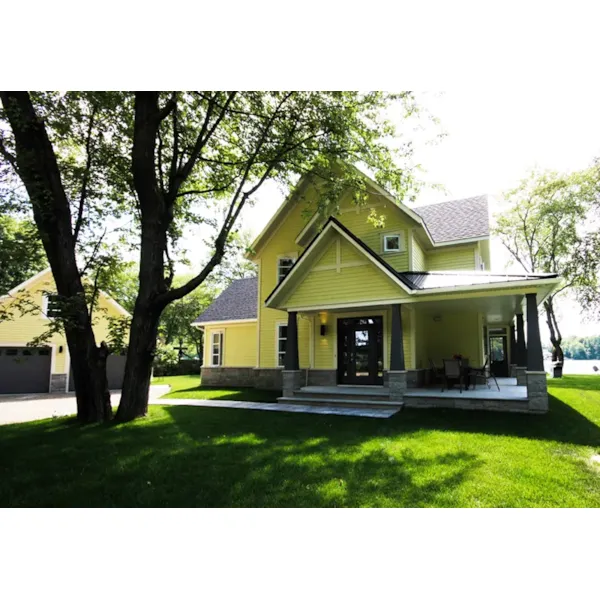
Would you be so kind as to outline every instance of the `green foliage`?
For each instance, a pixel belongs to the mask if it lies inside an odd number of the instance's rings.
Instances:
[[[7,292],[47,267],[47,259],[35,223],[27,219],[19,219],[6,214],[0,216],[0,296]]]
[[[600,336],[578,337],[567,337],[563,342],[564,357],[579,360],[600,360]]]
[[[109,334],[107,344],[110,351],[116,354],[124,354],[127,349],[127,337],[131,324],[131,317],[121,316],[119,317],[108,317],[108,326]]]

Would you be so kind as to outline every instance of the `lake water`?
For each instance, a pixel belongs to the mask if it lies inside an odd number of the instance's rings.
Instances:
[[[600,378],[600,360],[582,360],[564,359],[563,374],[566,375],[571,375],[575,374],[584,375],[595,375],[593,368],[595,366],[599,369],[598,374]],[[549,361],[544,361],[545,369],[548,373],[552,373],[552,363]]]

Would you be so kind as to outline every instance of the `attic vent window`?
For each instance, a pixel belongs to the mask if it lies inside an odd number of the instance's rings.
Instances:
[[[278,283],[284,278],[294,265],[295,260],[291,257],[280,257],[278,260]]]
[[[52,319],[61,316],[62,308],[62,303],[61,298],[57,295],[47,295],[45,298],[45,307],[44,311],[47,318]]]
[[[401,234],[392,234],[390,235],[385,235],[383,239],[383,244],[384,252],[399,252],[403,251],[403,240]]]

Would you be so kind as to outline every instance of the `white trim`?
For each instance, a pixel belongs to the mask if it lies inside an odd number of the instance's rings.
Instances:
[[[411,228],[408,231],[407,241],[408,261],[408,271],[414,271],[413,256],[414,231],[415,229]]]
[[[280,333],[279,328],[282,326],[288,326],[288,321],[275,321],[275,364],[277,369],[283,369],[286,365],[279,365],[279,340],[285,338],[280,338]],[[287,352],[287,341],[288,339],[286,334],[286,354]],[[284,363],[285,361],[285,354],[284,356]]]
[[[386,232],[381,234],[381,239],[382,243],[381,248],[381,254],[386,255],[395,254],[399,254],[407,251],[406,248],[406,236],[404,235],[404,231],[399,231],[395,232]],[[386,248],[386,242],[388,238],[393,238],[398,237],[398,241],[399,249],[390,249],[392,250]]]
[[[225,330],[221,329],[215,329],[210,331],[210,341],[209,356],[210,360],[209,362],[211,367],[224,367],[225,345]],[[213,340],[215,334],[221,336],[221,341],[219,349],[219,364],[215,365],[213,363],[213,346],[214,342]]]
[[[65,344],[65,353],[66,351],[65,360],[66,385],[65,392],[69,391],[70,374],[71,360],[70,353],[69,349],[68,344]]]
[[[198,323],[192,323],[192,325],[196,327],[215,326],[226,326],[238,324],[254,323],[258,321],[257,317],[250,319],[229,320],[215,321],[210,321]]]
[[[462,244],[472,243],[480,241],[489,240],[489,236],[478,236],[480,237],[466,238],[460,239],[434,243],[434,247],[438,248],[442,248],[448,246]]]
[[[282,254],[276,256],[276,275],[275,279],[277,284],[282,281],[286,274],[282,277],[280,277],[280,261],[283,259],[289,259],[293,261],[290,270],[294,266],[298,259],[298,252],[290,252]]]
[[[372,307],[389,306],[395,304],[402,304],[410,302],[416,302],[416,300],[399,300],[389,299],[391,300],[357,302],[343,303],[324,305],[305,306],[301,307],[290,306],[285,310],[300,312],[321,312],[326,310],[330,310],[352,308],[360,309],[366,307]]]
[[[339,274],[343,268],[351,268],[368,265],[369,263],[366,261],[352,261],[345,263],[340,263],[336,265],[322,265],[311,268],[311,272],[328,271],[335,271]]]
[[[7,299],[11,297],[16,293],[27,287],[28,287],[38,279],[44,276],[52,270],[48,267],[10,290],[4,295],[0,296],[0,300]]]
[[[520,281],[485,283],[487,284],[472,284],[464,286],[459,286],[439,288],[435,288],[424,290],[414,290],[414,294],[419,296],[443,293],[451,293],[467,291],[482,291],[506,288],[516,288],[520,287],[529,289],[541,286],[552,286],[560,282],[558,278],[546,279],[525,279]]]

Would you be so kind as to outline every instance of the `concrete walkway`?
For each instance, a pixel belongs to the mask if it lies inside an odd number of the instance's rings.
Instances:
[[[154,405],[191,406],[214,408],[226,408],[283,412],[340,415],[376,418],[388,418],[399,411],[396,409],[376,409],[293,405],[278,403],[265,403],[219,400],[167,399],[159,399],[163,395],[169,392],[170,386],[166,385],[156,385],[150,387],[150,398],[149,403]],[[15,423],[20,423],[55,417],[69,416],[76,413],[76,401],[73,393],[48,395],[22,395],[0,396],[0,425]],[[114,409],[118,406],[120,399],[120,391],[111,392],[111,402]]]
[[[76,401],[74,393],[64,393],[62,394],[54,394],[0,395],[0,425],[14,423],[20,423],[55,417],[69,416],[76,413]],[[156,385],[150,387],[150,404],[158,404],[157,399],[170,391],[170,385]],[[120,391],[111,392],[111,403],[114,409],[119,403],[121,395]]]
[[[320,414],[353,416],[375,418],[389,418],[398,412],[399,408],[358,408],[323,406],[317,406],[277,403],[246,402],[242,401],[212,400],[168,399],[157,400],[154,404],[194,406],[212,408],[225,408],[282,412]]]

